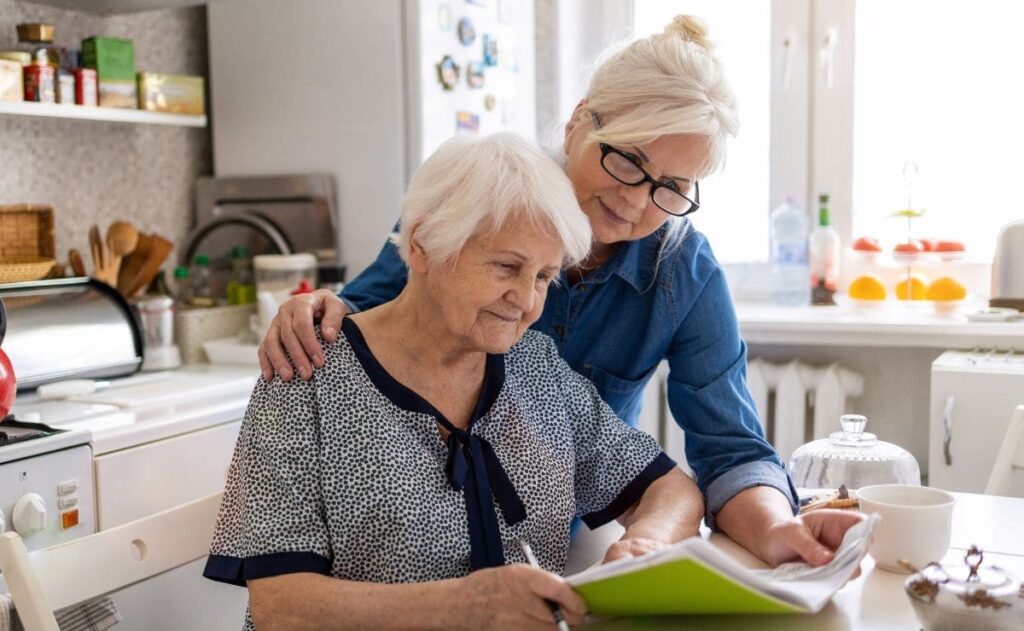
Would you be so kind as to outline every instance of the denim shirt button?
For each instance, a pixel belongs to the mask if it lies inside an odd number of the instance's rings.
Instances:
[[[583,292],[587,290],[587,285],[583,284],[579,284],[578,286],[577,284],[577,291],[579,292]]]

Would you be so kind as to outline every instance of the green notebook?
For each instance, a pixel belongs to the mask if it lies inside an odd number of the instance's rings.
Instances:
[[[592,568],[566,579],[586,601],[590,614],[615,616],[652,615],[782,613],[811,613],[819,611],[855,572],[867,551],[870,536],[880,517],[874,515],[848,531],[833,560],[825,566],[811,567],[804,563],[788,563],[773,569],[749,569],[705,539],[696,537],[681,542],[669,548],[637,558],[625,559]]]

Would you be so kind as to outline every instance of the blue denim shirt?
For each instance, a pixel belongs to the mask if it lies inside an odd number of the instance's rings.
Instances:
[[[532,327],[553,337],[566,363],[592,381],[610,407],[630,425],[636,426],[644,387],[662,360],[669,363],[668,404],[676,423],[685,431],[686,458],[705,497],[707,526],[714,528],[714,516],[736,493],[754,486],[771,486],[784,493],[796,512],[796,493],[782,460],[764,437],[746,381],[746,347],[739,335],[738,325],[725,278],[704,235],[692,229],[672,246],[663,248],[663,230],[641,240],[622,243],[609,260],[578,282],[571,285],[563,271],[560,283],[550,286],[542,315]],[[397,297],[406,282],[406,270],[393,244],[387,243],[374,263],[344,288],[341,297],[352,310],[367,309]]]

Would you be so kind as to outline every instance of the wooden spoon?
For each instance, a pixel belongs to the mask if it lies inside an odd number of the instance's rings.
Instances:
[[[135,250],[139,239],[139,234],[133,226],[127,222],[115,221],[108,227],[107,242],[112,253],[112,259],[109,265],[109,277],[111,284],[116,285],[118,276],[123,258]]]
[[[73,248],[69,250],[68,256],[71,267],[74,274],[79,277],[86,276],[85,266],[80,252],[77,249]]]

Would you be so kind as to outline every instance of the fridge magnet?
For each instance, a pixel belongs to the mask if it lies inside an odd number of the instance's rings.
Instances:
[[[482,38],[483,48],[483,56],[485,65],[490,66],[498,66],[498,47],[496,38],[495,38],[489,34],[483,34]]]
[[[494,111],[497,105],[497,101],[496,97],[492,94],[487,94],[484,98],[484,104],[485,110],[490,111]]]
[[[483,62],[470,62],[467,66],[467,80],[469,87],[475,89],[484,87],[485,81],[485,66]]]
[[[463,46],[469,46],[476,40],[476,32],[472,21],[468,17],[464,17],[459,20],[457,29],[459,40]]]
[[[439,81],[444,89],[450,91],[454,89],[458,81],[460,69],[454,60],[450,55],[445,55],[440,63],[437,64],[438,76]]]
[[[456,132],[460,134],[475,134],[479,132],[479,127],[480,119],[478,115],[464,111],[456,111]]]
[[[453,15],[451,5],[447,3],[443,3],[438,6],[437,20],[440,31],[444,32],[448,32],[452,29],[453,21]]]

